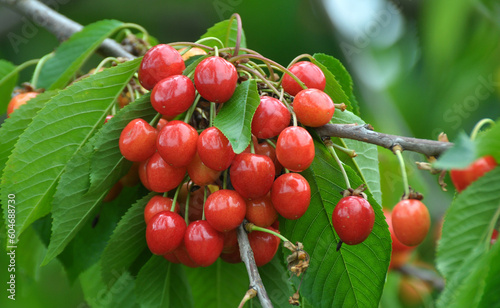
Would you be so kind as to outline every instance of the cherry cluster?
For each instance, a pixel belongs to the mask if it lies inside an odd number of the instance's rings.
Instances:
[[[315,154],[313,139],[306,129],[297,125],[297,119],[303,125],[313,127],[322,126],[331,120],[336,106],[324,91],[326,80],[320,68],[311,62],[303,61],[293,64],[284,75],[279,86],[283,89],[281,96],[265,90],[269,87],[260,80],[260,102],[251,122],[252,141],[246,150],[237,154],[223,132],[203,119],[214,117],[218,107],[230,100],[239,82],[250,77],[239,70],[239,63],[230,59],[231,55],[207,54],[204,49],[194,48],[183,54],[170,45],[160,44],[151,48],[144,56],[137,75],[143,88],[151,91],[150,102],[159,115],[150,124],[142,119],[133,119],[122,131],[119,142],[120,151],[126,159],[137,163],[140,180],[147,189],[164,194],[153,197],[145,207],[146,241],[152,253],[164,256],[167,260],[189,266],[209,266],[219,257],[229,262],[240,262],[236,228],[246,219],[255,226],[277,233],[278,214],[287,219],[298,219],[305,213],[310,203],[311,193],[308,181],[300,173],[312,164]],[[276,235],[254,229],[248,236],[258,267],[272,260],[281,241]],[[188,57],[201,54],[206,56],[196,66],[193,74],[183,75]],[[172,199],[167,193],[175,189],[175,194]]]

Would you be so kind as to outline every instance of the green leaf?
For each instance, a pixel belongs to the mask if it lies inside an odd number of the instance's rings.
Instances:
[[[454,146],[449,149],[444,153],[440,156],[437,162],[433,164],[433,167],[440,169],[444,169],[448,170],[453,169],[460,169],[465,168],[471,164],[475,160],[477,156],[476,154],[477,152],[475,143],[463,132],[458,135],[456,140],[454,140]]]
[[[491,155],[495,158],[497,162],[500,162],[500,121],[497,121],[493,127],[486,131],[478,135],[476,140],[477,148],[478,158],[487,155]]]
[[[146,229],[146,225],[144,221],[144,209],[148,201],[153,197],[155,193],[151,193],[136,202],[132,206],[120,220],[101,256],[102,272],[102,277],[105,282],[112,280],[117,273],[120,274],[128,269],[146,247],[145,235]]]
[[[380,204],[382,203],[382,196],[380,184],[380,177],[378,155],[378,151],[377,146],[356,140],[346,139],[340,139],[340,145],[347,148],[355,150],[357,155],[355,158],[351,158],[338,151],[339,157],[352,168],[357,171],[359,175],[367,185],[369,190],[372,194],[376,201]],[[339,124],[349,124],[356,123],[361,125],[365,123],[361,118],[348,111],[340,112],[336,111],[332,119],[332,123]]]
[[[116,199],[111,202],[103,204],[97,215],[85,223],[79,232],[75,236],[65,249],[59,256],[59,259],[63,264],[70,280],[74,281],[80,273],[84,271],[99,260],[110,239],[112,233],[121,217],[125,212],[131,200],[137,199],[137,188],[124,190]]]
[[[224,104],[215,119],[214,124],[227,137],[231,144],[235,153],[240,153],[244,151],[249,144],[251,139],[251,122],[254,114],[257,108],[260,103],[260,99],[257,88],[256,81],[252,79],[243,82],[238,85],[231,99]]]
[[[43,93],[32,99],[26,104],[11,114],[11,116],[4,121],[0,129],[0,170],[3,170],[4,166],[12,152],[20,136],[31,123],[37,112],[58,92],[54,91],[53,91]]]
[[[2,59],[0,59],[0,115],[5,114],[7,110],[8,103],[10,102],[13,90],[17,82],[18,78],[18,73],[14,72],[17,67],[10,62]]]
[[[132,163],[126,160],[121,153],[119,147],[119,140],[121,132],[128,123],[134,119],[141,118],[149,122],[157,113],[152,106],[149,100],[149,93],[136,101],[126,106],[122,109],[100,129],[96,136],[96,140],[94,146],[94,151],[91,163],[91,172],[90,176],[91,184],[90,190],[92,191],[97,188],[105,189],[118,181],[122,176],[128,172]]]
[[[442,231],[442,236],[437,249],[437,256],[436,260],[438,269],[446,279],[452,276],[463,263],[469,253],[478,245],[488,246],[490,241],[491,233],[500,215],[500,168],[496,168],[471,184],[468,188],[458,195],[451,205],[446,214]]]
[[[153,255],[149,261],[142,268],[137,276],[135,292],[142,307],[170,307],[175,308],[190,307],[194,307],[191,291],[183,267],[179,264],[174,264],[165,260],[162,256]],[[203,282],[208,285],[212,285],[212,279],[206,280]]]
[[[485,286],[484,291],[479,307],[500,307],[500,292],[498,292],[498,286],[500,286],[500,262],[497,261],[500,260],[500,244],[497,244],[492,247],[490,252],[488,254],[486,262],[480,262],[478,266],[484,266],[484,271],[487,274],[483,277],[477,278],[481,280],[472,279],[471,282],[484,281]],[[474,289],[474,285],[469,288]]]
[[[337,59],[328,55],[320,53],[315,53],[313,56],[316,61],[314,63],[320,67],[324,73],[327,81],[326,85],[325,92],[331,96],[335,103],[340,103],[344,102],[347,106],[347,110],[352,111],[354,114],[359,115],[359,105],[353,93],[353,82],[351,77],[341,62]],[[347,98],[347,101],[335,101],[334,97],[338,99],[345,99],[341,92],[343,92]],[[322,65],[318,65],[319,62]]]
[[[137,303],[137,299],[134,292],[135,280],[133,276],[130,273],[126,272],[121,275],[115,275],[113,281],[106,285],[100,278],[99,274],[101,270],[100,263],[97,263],[80,275],[79,279],[83,292],[86,304],[87,304],[91,307],[108,308],[113,308],[117,307],[124,308],[141,307]]]
[[[102,20],[89,25],[85,27],[80,31],[72,35],[68,40],[63,42],[57,49],[53,57],[48,60],[44,65],[40,73],[38,84],[39,88],[53,89],[64,88],[75,76],[77,72],[83,64],[94,52],[101,44],[104,40],[110,36],[122,26],[122,22],[115,20]]]
[[[5,167],[2,182],[2,200],[6,200],[8,194],[15,193],[17,198],[16,232],[17,236],[35,220],[46,215],[51,210],[51,202],[58,182],[65,170],[66,163],[77,153],[102,124],[117,97],[121,92],[138,67],[140,60],[136,59],[108,69],[75,83],[52,98],[36,116],[31,124],[21,136]]]
[[[343,177],[336,163],[320,141],[315,140],[316,156],[311,166],[302,173],[309,182],[311,189],[311,203],[306,213],[299,220],[280,220],[280,232],[292,242],[302,242],[311,259],[309,268],[305,274],[300,290],[302,295],[315,307],[377,307],[380,300],[390,259],[391,247],[390,233],[381,208],[368,191],[368,200],[375,211],[375,223],[371,234],[363,243],[354,246],[344,245],[337,253],[336,248],[339,239],[333,228],[331,219],[334,207],[342,197],[340,193],[345,187]],[[354,189],[363,182],[349,166],[344,166]]]
[[[218,48],[229,47],[235,47],[237,39],[237,20],[233,19],[230,27],[229,24],[229,20],[225,20],[220,22],[209,28],[205,34],[201,36],[202,39],[212,37],[218,38],[225,46],[221,46],[216,40],[212,40],[204,41],[203,44],[213,47],[217,46]],[[246,48],[246,40],[245,35],[242,29],[240,47]]]
[[[213,308],[237,307],[247,290],[249,285],[249,281],[243,277],[248,277],[244,263],[234,264],[225,263],[219,259],[212,265],[205,268],[185,268],[189,283],[193,293],[194,303],[194,307],[199,308],[204,308],[208,307]]]

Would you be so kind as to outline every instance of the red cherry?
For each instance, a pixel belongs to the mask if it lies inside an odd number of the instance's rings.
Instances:
[[[332,224],[337,234],[344,243],[350,245],[356,245],[364,241],[370,234],[374,225],[375,217],[373,209],[367,200],[361,197],[355,196],[349,196],[341,199],[336,205],[332,215]]]
[[[189,224],[184,237],[184,244],[189,255],[194,262],[203,267],[209,266],[215,262],[222,252],[224,239],[223,235],[212,227],[206,220],[199,220]]]
[[[394,256],[395,253],[403,252],[407,251],[411,251],[416,247],[413,247],[405,245],[399,241],[394,232],[393,228],[392,219],[392,212],[384,209],[384,213],[389,229],[391,235],[392,243],[392,255]]]
[[[155,147],[157,135],[157,130],[142,119],[135,119],[128,123],[121,133],[119,140],[119,147],[122,155],[129,161],[144,161],[153,155],[156,151],[156,147]]]
[[[276,153],[278,160],[282,166],[292,171],[300,172],[308,168],[314,160],[315,150],[313,140],[309,133],[304,128],[296,126],[289,126],[280,133],[276,146]]]
[[[166,192],[171,190],[175,188],[180,185],[185,175],[186,171],[186,167],[174,167],[170,165],[163,160],[158,152],[150,158],[148,162],[146,171],[147,175],[147,181],[151,189],[156,192]]]
[[[306,89],[299,92],[295,97],[293,103],[293,109],[299,121],[304,125],[312,127],[318,127],[327,124],[331,119],[335,110],[334,104],[331,98],[323,91],[316,89]]]
[[[115,116],[112,115],[107,115],[105,119],[104,124],[105,124],[111,119]]]
[[[170,116],[176,116],[188,110],[193,103],[195,98],[195,89],[191,80],[187,77],[183,75],[173,75],[158,82],[154,87],[151,93],[151,104],[155,110],[163,115]]]
[[[409,246],[415,246],[420,244],[425,238],[430,227],[430,216],[427,208],[423,203],[418,200],[412,199],[405,199],[407,200],[402,200],[393,208],[392,215],[392,222],[395,235],[402,244]]]
[[[162,117],[163,118],[160,118],[156,126],[157,131],[160,132],[163,128],[164,127],[168,124],[168,120],[167,120]]]
[[[275,222],[278,217],[278,213],[272,204],[270,195],[268,195],[250,200],[246,200],[246,216],[247,220],[256,225],[260,227],[266,227],[270,226]]]
[[[271,261],[279,248],[280,240],[278,237],[269,233],[260,231],[252,231],[248,236],[251,248],[254,254],[255,261],[257,266],[262,266],[266,264]],[[266,228],[276,232],[278,231],[270,227]]]
[[[264,155],[269,157],[272,161],[275,167],[275,175],[279,175],[281,172],[283,167],[282,166],[278,160],[276,156],[276,149],[268,143],[267,142],[263,142],[261,143],[256,143],[254,147],[256,155],[257,154]]]
[[[235,190],[244,198],[258,198],[266,195],[270,190],[274,180],[275,174],[275,169],[274,165],[269,157],[262,155],[247,153],[242,153],[237,155],[236,155],[230,168],[230,175],[231,183]]]
[[[185,65],[179,52],[169,45],[163,44],[158,44],[147,51],[142,60],[140,66],[138,73],[139,80],[141,84],[145,89],[150,90],[161,80],[173,75],[181,75],[185,67]]]
[[[221,259],[227,263],[235,264],[240,263],[243,261],[241,259],[239,247],[236,248],[236,249],[230,252],[222,252],[220,256]]]
[[[301,175],[297,173],[285,173],[277,178],[274,182],[271,189],[271,199],[275,209],[279,214],[285,218],[292,220],[300,218],[306,211],[310,203],[311,193],[308,181]]]
[[[110,202],[117,198],[121,192],[123,188],[123,186],[120,181],[119,181],[115,183],[103,200],[103,202]]]
[[[164,160],[166,162],[174,167],[185,167],[191,162],[196,152],[197,147],[198,133],[192,126],[182,121],[175,120],[170,122],[159,132],[156,145],[158,152]]]
[[[173,203],[173,199],[172,199],[168,197],[164,197],[160,195],[157,195],[150,199],[150,200],[146,205],[145,209],[144,210],[144,215],[145,223],[148,224],[148,223],[153,216],[160,212],[165,211],[171,211],[171,210]],[[176,205],[175,210],[175,212],[179,214],[179,206]]]
[[[194,81],[196,88],[201,96],[210,102],[223,103],[229,100],[233,94],[236,87],[238,76],[235,66],[226,60],[220,57],[212,56],[201,61],[196,67],[194,75]]]
[[[211,127],[204,130],[199,136],[197,146],[197,151],[202,162],[211,169],[218,171],[222,171],[228,168],[232,162],[235,156],[233,149],[229,141],[219,129],[215,127]]]
[[[175,250],[173,251],[163,255],[163,259],[164,258],[168,261],[172,263],[176,263],[177,264],[181,263],[180,261],[175,254]]]
[[[252,134],[261,139],[268,139],[276,136],[290,124],[291,115],[286,106],[277,99],[269,96],[261,96],[259,105],[253,117],[251,127]]]
[[[499,233],[495,228],[492,233],[491,240],[490,238],[490,243],[491,245],[495,244],[498,238],[498,235]]]
[[[223,232],[233,229],[240,225],[245,217],[246,209],[246,205],[244,199],[236,191],[232,190],[222,189],[211,194],[207,199],[205,205],[205,212],[206,220],[217,230]]]
[[[191,222],[202,219],[203,210],[204,204],[204,186],[190,193],[189,208],[188,217],[189,221]],[[185,184],[181,190],[181,193],[186,195],[179,196],[180,206],[181,213],[185,213],[185,204],[187,197],[187,187],[184,191]],[[210,191],[207,189],[207,196],[210,196]]]
[[[7,108],[7,117],[10,117],[10,114],[33,98],[34,98],[40,93],[36,92],[28,92],[24,93],[21,93],[13,97],[10,101]]]
[[[190,178],[196,185],[201,186],[205,186],[214,183],[219,177],[222,171],[217,171],[209,168],[202,162],[197,152],[193,159],[187,167],[187,171]]]
[[[199,267],[199,265],[194,262],[189,255],[185,246],[184,239],[184,237],[182,241],[182,242],[177,249],[175,249],[173,253],[174,253],[175,257],[184,265],[193,268]]]
[[[139,177],[141,182],[145,188],[151,191],[152,190],[150,186],[149,185],[147,174],[147,167],[149,160],[149,159],[146,160],[139,163],[139,167],[138,171]]]
[[[314,64],[310,62],[305,61],[301,61],[294,64],[289,69],[295,76],[305,84],[307,88],[314,88],[323,91],[326,85],[326,79],[323,73],[319,67]],[[282,86],[285,91],[291,95],[294,96],[303,89],[289,74],[285,74],[282,80]]]
[[[450,171],[451,179],[458,192],[460,192],[467,188],[471,183],[475,181],[482,176],[487,172],[493,170],[497,166],[497,162],[495,160],[492,156],[485,156],[475,161],[465,169],[455,169]]]
[[[176,213],[168,211],[163,211],[153,216],[147,225],[146,230],[146,239],[148,247],[153,254],[162,255],[173,251],[182,243],[186,229],[186,222]]]
[[[224,241],[223,248],[222,252],[227,253],[231,252],[237,249],[238,249],[237,229],[233,229],[222,233],[223,235]]]

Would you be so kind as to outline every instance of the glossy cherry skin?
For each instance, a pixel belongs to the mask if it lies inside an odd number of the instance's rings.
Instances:
[[[144,215],[145,223],[148,224],[152,217],[158,213],[164,211],[171,211],[172,205],[174,200],[168,197],[164,197],[160,195],[155,195],[157,196],[153,196],[147,204],[144,210]],[[179,213],[179,206],[177,205],[176,204],[175,211],[178,215]]]
[[[149,160],[148,158],[147,160],[140,162],[139,163],[139,168],[138,170],[139,178],[141,182],[145,188],[151,191],[152,190],[149,184],[147,174],[147,167]]]
[[[293,109],[299,121],[304,125],[312,127],[318,127],[327,124],[331,119],[335,110],[334,104],[331,98],[324,92],[320,90],[311,88],[300,91],[295,97],[293,104]]]
[[[306,211],[310,203],[311,195],[310,187],[308,181],[301,175],[297,173],[285,173],[277,178],[274,182],[271,189],[271,199],[274,207],[279,214],[285,218],[292,220],[300,218]]]
[[[111,115],[107,115],[105,119],[104,124],[105,124],[115,116]]]
[[[190,163],[187,167],[187,171],[190,178],[196,185],[201,186],[205,186],[213,183],[220,177],[221,171],[211,169],[204,164],[199,156],[197,152]]]
[[[278,213],[271,202],[271,198],[269,194],[259,198],[255,198],[250,200],[246,200],[246,217],[248,221],[260,227],[266,227],[270,226],[275,222],[278,217]]]
[[[237,84],[238,75],[234,65],[221,57],[211,56],[201,61],[195,69],[194,77],[194,81],[196,88],[201,96],[210,102],[223,103],[230,99],[234,92]]]
[[[300,172],[308,168],[314,160],[315,150],[313,140],[309,133],[304,128],[296,126],[290,126],[283,130],[279,136],[276,145],[276,152],[277,158],[283,167],[296,172]]]
[[[162,117],[163,118],[160,118],[156,126],[157,131],[159,132],[168,124],[168,120],[167,120]]]
[[[219,129],[215,127],[211,127],[204,130],[199,136],[197,144],[197,151],[202,162],[211,169],[218,171],[222,171],[228,168],[231,164],[235,156],[233,149],[229,141]]]
[[[498,230],[494,229],[492,233],[492,235],[490,241],[490,245],[491,245],[495,244],[498,238],[498,234],[499,234]]]
[[[115,183],[103,200],[103,202],[110,202],[117,198],[118,196],[121,192],[123,188],[123,186],[120,181],[119,181]]]
[[[147,225],[146,230],[146,239],[148,247],[153,254],[162,255],[174,251],[182,243],[186,229],[186,224],[182,217],[176,213],[168,211],[163,211],[153,216]]]
[[[407,200],[402,200],[392,209],[392,219],[393,229],[396,236],[401,243],[408,246],[415,246],[420,244],[425,238],[430,227],[430,215],[426,206],[421,201],[412,199],[405,199]]]
[[[21,93],[13,97],[10,101],[7,108],[7,117],[10,117],[10,114],[33,98],[34,98],[40,93],[34,92],[28,92],[24,93]]]
[[[262,266],[266,264],[271,261],[279,248],[280,240],[279,238],[272,234],[260,231],[252,231],[248,236],[249,241],[251,247],[254,254],[255,261],[257,266]],[[270,227],[266,228],[276,232],[278,231]]]
[[[175,254],[175,250],[166,254],[162,255],[166,260],[172,263],[176,263],[177,264],[181,263],[180,261]]]
[[[277,99],[269,96],[261,96],[259,105],[253,117],[251,127],[252,134],[261,139],[268,139],[276,136],[290,124],[291,114],[285,105]]]
[[[497,162],[495,160],[492,156],[485,156],[475,161],[465,169],[455,169],[450,171],[451,179],[457,191],[460,192],[467,188],[471,183],[475,181],[486,173],[492,170],[497,166]]]
[[[156,146],[157,130],[142,119],[135,119],[128,123],[121,133],[119,140],[119,147],[122,154],[128,161],[144,161],[153,155],[156,151]]]
[[[140,66],[138,73],[139,80],[141,84],[145,89],[150,90],[161,80],[173,75],[181,75],[185,68],[185,64],[179,52],[169,45],[163,44],[158,44],[147,51],[142,60]]]
[[[384,209],[384,213],[389,229],[391,236],[392,243],[391,260],[389,265],[389,269],[397,269],[406,264],[410,256],[411,251],[416,247],[407,246],[401,243],[397,238],[394,233],[392,222],[392,215],[391,211]]]
[[[305,84],[307,88],[314,88],[323,91],[326,85],[326,79],[323,73],[319,67],[314,64],[310,62],[305,61],[301,61],[294,64],[289,69],[295,76]],[[285,74],[282,81],[282,85],[284,90],[291,95],[294,96],[303,89],[289,74]]]
[[[224,262],[234,264],[240,263],[242,262],[239,248],[237,247],[236,249],[230,252],[222,252],[220,256],[220,257]]]
[[[276,149],[268,143],[264,141],[264,142],[260,143],[256,143],[254,146],[255,152],[257,154],[268,156],[272,161],[275,167],[275,175],[276,175],[280,174],[283,168],[281,164],[278,160],[276,156]]]
[[[212,227],[221,232],[230,231],[228,230],[234,229],[240,225],[245,217],[246,211],[246,205],[244,200],[239,193],[233,190],[222,189],[211,194],[207,199],[204,207],[206,219]]]
[[[170,116],[176,116],[188,110],[193,103],[195,98],[195,89],[191,80],[187,77],[183,75],[173,75],[159,81],[154,87],[151,93],[151,104],[155,110],[163,115]]]
[[[224,240],[223,248],[222,252],[227,253],[231,252],[237,249],[238,248],[237,229],[233,229],[226,232],[222,232]]]
[[[375,215],[373,209],[367,200],[361,197],[355,196],[349,196],[341,199],[336,205],[332,215],[332,221],[334,229],[340,238],[345,244],[352,245],[356,245],[365,241],[372,231],[375,219]]]
[[[191,161],[196,153],[197,147],[198,133],[192,126],[182,121],[175,120],[170,122],[159,132],[156,145],[158,152],[164,160],[164,161],[174,167],[186,167]]]
[[[132,187],[136,186],[139,182],[139,172],[140,162],[134,162],[128,172],[119,180],[122,185],[126,187]]]
[[[222,233],[216,230],[205,220],[199,220],[189,224],[184,237],[184,244],[189,255],[194,262],[203,267],[213,264],[221,254],[223,247],[224,238]]]
[[[147,176],[147,180],[148,184],[151,189],[156,192],[166,192],[171,190],[175,188],[180,185],[185,175],[186,171],[186,167],[174,167],[170,165],[163,160],[158,152],[157,152],[149,159],[146,170]]]
[[[193,261],[189,255],[185,246],[184,239],[184,237],[182,241],[182,242],[178,248],[173,251],[174,255],[178,259],[180,263],[189,267],[194,268],[199,267],[199,265]]]
[[[265,196],[270,190],[274,180],[275,174],[275,168],[272,160],[268,157],[263,155],[247,153],[242,153],[237,155],[236,155],[230,168],[230,175],[231,183],[235,190],[244,198],[257,198]]]

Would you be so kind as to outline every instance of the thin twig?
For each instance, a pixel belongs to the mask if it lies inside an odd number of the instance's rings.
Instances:
[[[244,228],[244,224],[247,222],[243,222],[237,229],[238,242],[240,251],[240,255],[242,260],[246,266],[250,281],[250,287],[257,291],[257,295],[261,304],[262,308],[272,308],[273,306],[268,296],[259,273],[256,265],[253,253],[251,249],[247,234]]]
[[[427,156],[438,156],[448,149],[453,146],[453,143],[422,139],[386,134],[378,132],[372,130],[370,125],[338,124],[327,124],[316,129],[320,136],[325,137],[337,137],[351,139],[373,144],[392,150],[393,147],[397,145],[401,146],[404,151],[411,151],[423,154]]]
[[[38,25],[46,29],[50,32],[54,34],[59,41],[67,40],[72,34],[81,30],[83,26],[76,22],[57,12],[46,5],[36,0],[0,0],[0,3],[9,7],[28,17]],[[121,57],[132,59],[136,57],[129,53],[116,41],[110,39],[106,39],[102,44],[99,50],[99,52],[106,56]]]

